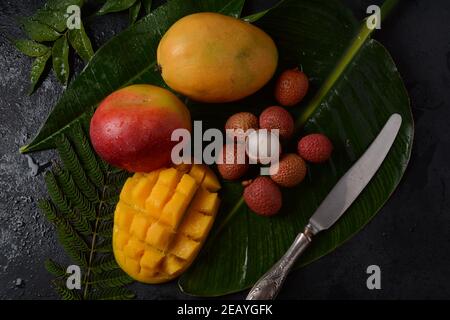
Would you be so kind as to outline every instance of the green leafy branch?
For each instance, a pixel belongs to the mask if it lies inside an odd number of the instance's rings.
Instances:
[[[70,66],[69,62],[70,46],[84,62],[88,63],[94,54],[91,42],[86,32],[82,21],[80,21],[80,28],[70,29],[67,26],[68,17],[67,8],[72,5],[82,8],[85,2],[82,0],[50,0],[33,15],[22,20],[22,27],[29,39],[18,39],[13,42],[16,48],[24,54],[30,57],[34,58],[31,69],[30,80],[31,84],[29,94],[33,93],[46,68],[48,61],[52,58],[52,67],[58,80],[64,85],[68,85],[70,74]],[[151,12],[152,0],[107,0],[98,12],[99,15],[128,10],[131,24],[137,20],[140,14],[147,14]]]
[[[55,277],[53,284],[58,294],[64,299],[129,299],[134,297],[133,293],[124,287],[134,281],[120,269],[113,256],[111,243],[114,206],[117,199],[111,196],[119,193],[124,181],[129,176],[126,172],[112,168],[96,156],[88,140],[82,125],[78,123],[65,135],[59,135],[57,149],[62,163],[55,164],[53,169],[46,174],[45,179],[50,198],[40,200],[39,206],[49,221],[53,223],[57,232],[58,239],[68,256],[81,268],[82,274],[81,290],[67,288],[66,284],[67,278],[70,274],[66,273],[67,266],[62,265],[52,260],[46,260],[45,268]]]
[[[22,19],[22,26],[29,39],[23,39],[15,40],[14,44],[17,49],[26,55],[34,58],[31,69],[31,81],[30,94],[34,91],[39,80],[43,74],[48,61],[52,58],[52,66],[57,78],[63,85],[67,85],[70,74],[69,57],[70,49],[69,45],[73,48],[78,55],[86,62],[90,60],[94,53],[90,40],[86,33],[82,23],[78,29],[68,29],[67,24],[68,15],[67,8],[72,5],[78,6],[80,9],[84,4],[83,0],[50,0],[32,16]]]
[[[129,19],[131,24],[134,24],[138,18],[141,12],[144,14],[150,14],[152,7],[152,0],[107,0],[103,6],[102,6],[98,12],[98,15],[105,15],[105,14],[127,10],[129,11]]]

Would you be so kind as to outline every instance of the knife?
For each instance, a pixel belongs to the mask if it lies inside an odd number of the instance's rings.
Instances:
[[[378,170],[392,146],[401,127],[402,119],[399,114],[392,114],[378,135],[369,147],[361,157],[341,178],[326,197],[310,219],[303,232],[300,232],[291,246],[279,261],[265,274],[258,280],[247,296],[246,300],[267,300],[274,299],[280,290],[290,270],[298,258],[310,244],[313,237],[320,232],[329,228],[337,221],[350,206],[363,190]]]

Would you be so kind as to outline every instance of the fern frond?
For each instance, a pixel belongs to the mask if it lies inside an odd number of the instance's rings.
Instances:
[[[81,266],[85,267],[89,264],[87,258],[90,248],[82,238],[77,233],[65,219],[60,218],[56,224],[57,233],[59,241],[69,256]]]
[[[71,212],[70,203],[61,190],[59,186],[55,176],[52,171],[48,171],[45,176],[45,180],[48,191],[49,194],[53,202],[59,210],[63,213],[70,216]]]
[[[99,234],[104,233],[108,233],[112,235],[113,225],[113,221],[111,220],[107,221],[106,221],[99,226],[97,230],[98,235]]]
[[[76,207],[81,214],[89,218],[91,220],[95,220],[96,216],[94,205],[81,193],[79,189],[74,182],[71,175],[67,170],[57,166],[54,169],[54,174],[62,188],[64,189],[66,194],[69,199],[72,206]]]
[[[112,246],[111,241],[102,241],[95,249],[96,252],[101,253],[112,253],[113,251],[113,250]]]
[[[103,199],[106,200],[114,199],[118,200],[120,193],[121,190],[123,186],[123,183],[118,184],[120,185],[107,185],[109,186],[105,188],[103,194]]]
[[[114,270],[116,271],[104,272],[98,275],[94,274],[90,283],[94,288],[102,289],[105,288],[114,288],[119,287],[130,284],[134,281],[131,277],[126,274],[121,270]]]
[[[82,133],[89,132],[90,122],[90,120],[94,114],[95,110],[97,109],[98,105],[94,105],[94,106],[85,112],[85,121],[80,121],[80,125],[77,130],[81,130],[84,132]],[[112,173],[111,166],[104,161],[94,152],[93,152],[101,170],[102,170],[105,176],[108,174]],[[74,133],[77,133],[75,132],[77,128],[76,125],[73,129]]]
[[[56,209],[50,200],[40,199],[38,202],[38,206],[44,214],[49,221],[54,223],[56,222],[58,218]]]
[[[56,277],[62,277],[66,276],[66,269],[61,265],[57,263],[50,259],[47,259],[44,265],[47,271]]]
[[[70,221],[78,232],[83,235],[88,235],[92,233],[92,228],[87,219],[75,211],[71,211],[66,216]],[[57,224],[61,218],[52,202],[48,200],[41,199],[38,203],[39,207],[49,221],[55,224]]]
[[[111,240],[113,236],[112,232],[110,231],[112,230],[105,230],[101,232],[99,232],[97,233],[99,237],[100,237],[105,240],[111,241]],[[109,220],[105,222],[110,222]]]
[[[63,188],[70,199],[71,200],[77,200],[81,202],[83,200],[79,200],[77,199],[82,197],[78,188],[75,184],[71,176],[67,170],[62,168],[58,165],[56,165],[53,169],[54,174],[57,179],[58,183],[61,187],[62,190]]]
[[[65,167],[71,174],[75,182],[89,200],[94,201],[98,200],[98,195],[96,190],[94,186],[87,177],[83,169],[83,167],[75,151],[70,142],[65,135],[61,135],[57,143],[57,147],[60,157],[63,162]]]
[[[68,135],[59,137],[57,144],[62,164],[54,166],[54,169],[46,173],[45,179],[50,199],[39,201],[39,206],[45,215],[55,226],[59,242],[67,254],[83,271],[82,290],[69,290],[62,281],[67,278],[64,267],[51,260],[47,260],[45,264],[46,269],[56,277],[55,284],[55,289],[63,299],[129,299],[134,296],[130,290],[122,287],[134,281],[120,269],[113,256],[112,235],[114,212],[120,191],[129,174],[119,169],[112,167],[104,162],[95,154],[85,133],[87,126],[84,122],[79,125],[72,127]]]
[[[95,300],[129,300],[134,298],[135,294],[129,290],[128,289],[117,287],[119,288],[111,288],[96,290],[90,297],[90,299]]]
[[[120,172],[113,174],[109,175],[108,178],[107,184],[109,185],[118,186],[122,187],[125,182],[127,178],[131,176],[131,173],[130,173],[126,171],[120,171]]]
[[[115,195],[104,199],[104,203],[108,205],[114,205],[118,203],[119,199],[119,195]]]
[[[103,203],[102,205],[98,210],[98,218],[105,222],[108,221],[112,220],[114,216],[115,207],[117,203],[117,201],[113,203]]]
[[[58,239],[61,245],[64,249],[68,256],[76,263],[81,266],[87,266],[88,262],[86,254],[82,252],[77,248],[73,246],[69,239],[63,236],[58,232],[57,233]]]
[[[104,175],[101,168],[96,156],[94,153],[81,125],[79,125],[77,129],[79,129],[74,131],[74,145],[82,164],[86,171],[86,173],[90,180],[94,183],[97,188],[101,188],[104,184],[105,180]]]
[[[60,297],[64,300],[82,300],[82,296],[79,290],[74,289],[72,290],[68,289],[66,285],[60,281],[54,281],[53,283],[56,291]]]
[[[69,241],[71,242],[72,247],[76,248],[81,251],[86,252],[90,251],[90,247],[82,237],[78,233],[73,227],[68,220],[61,217],[62,218],[59,218],[56,224],[57,231],[61,234],[61,236],[65,238]]]
[[[94,273],[98,274],[107,271],[112,271],[120,268],[115,259],[116,258],[110,258],[109,256],[106,258],[104,257],[97,262],[91,269]]]

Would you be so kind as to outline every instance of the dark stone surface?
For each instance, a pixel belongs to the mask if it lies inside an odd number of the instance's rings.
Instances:
[[[388,299],[450,298],[450,199],[449,195],[450,169],[450,107],[450,42],[448,35],[450,28],[450,3],[445,0],[429,1],[403,1],[396,12],[375,36],[389,49],[404,79],[411,98],[416,127],[415,141],[410,165],[398,189],[387,204],[370,224],[355,237],[331,254],[290,276],[280,298],[293,299]],[[34,95],[27,96],[29,72],[31,61],[11,47],[8,38],[21,36],[16,18],[31,14],[45,2],[41,0],[13,1],[0,0],[0,165],[0,299],[49,299],[57,297],[49,284],[51,279],[42,266],[47,257],[65,258],[54,236],[54,231],[36,208],[36,200],[46,195],[42,172],[54,156],[53,152],[33,154],[32,158],[42,166],[36,176],[26,157],[19,154],[17,149],[35,134],[63,90],[51,73]],[[94,19],[87,25],[96,48],[127,25],[127,16],[119,14]],[[179,292],[175,282],[166,285],[152,286],[134,285],[139,297],[149,299],[190,298]],[[382,272],[382,290],[369,291],[366,287],[366,267],[372,264],[380,265]],[[365,17],[365,7],[377,1],[359,0],[345,0],[359,18]],[[277,1],[254,1],[247,3],[246,11],[266,8]],[[75,60],[75,73],[81,70],[82,62]],[[244,293],[226,297],[242,298]]]

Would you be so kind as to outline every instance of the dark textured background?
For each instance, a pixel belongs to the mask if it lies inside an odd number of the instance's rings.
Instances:
[[[408,299],[450,298],[450,111],[450,2],[446,0],[403,0],[398,9],[375,36],[390,50],[410,93],[416,126],[414,146],[409,167],[400,186],[387,204],[370,224],[342,247],[311,265],[293,273],[289,278],[280,298],[299,299]],[[18,148],[34,135],[63,91],[52,73],[47,76],[35,94],[27,96],[31,60],[15,50],[8,41],[8,37],[18,37],[22,34],[17,22],[17,17],[31,15],[45,0],[10,1],[0,0],[0,225],[0,299],[49,299],[57,297],[49,284],[51,279],[42,265],[47,257],[64,256],[54,237],[54,231],[36,208],[36,200],[46,195],[42,174],[53,157],[52,151],[32,155],[32,159],[41,166],[36,175],[28,157],[18,154]],[[87,28],[96,48],[127,25],[126,14],[113,14],[90,21]],[[133,285],[139,299],[190,298],[180,293],[174,282],[166,285],[154,286]],[[369,291],[366,287],[366,267],[372,264],[380,265],[382,272],[382,290]],[[378,1],[357,0],[341,0],[351,7],[358,18],[365,17],[365,7]],[[277,1],[248,0],[247,12],[266,8]],[[81,62],[75,59],[76,73],[82,69]],[[245,294],[236,294],[231,298],[242,298]]]

